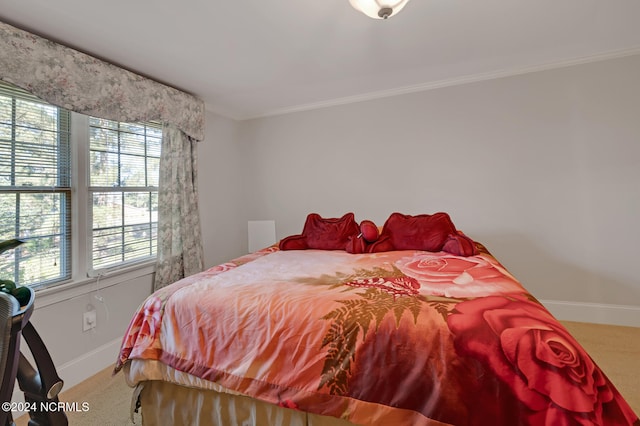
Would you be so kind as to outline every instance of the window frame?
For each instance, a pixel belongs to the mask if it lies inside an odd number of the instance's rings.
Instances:
[[[69,130],[66,142],[69,150],[68,163],[68,187],[57,187],[52,191],[40,191],[40,186],[27,191],[43,193],[65,193],[67,200],[66,206],[69,210],[66,222],[68,239],[66,243],[67,253],[61,253],[59,262],[69,261],[69,269],[59,278],[43,280],[28,285],[39,293],[47,294],[89,283],[101,278],[125,274],[125,276],[153,273],[157,257],[157,245],[153,254],[140,259],[120,263],[103,268],[94,269],[92,265],[93,232],[92,201],[90,187],[90,124],[88,115],[59,108],[69,115]],[[48,102],[26,93],[25,98],[36,103],[49,104]],[[150,125],[161,128],[161,123],[132,123]],[[10,193],[14,188],[5,186],[8,190],[2,193]],[[158,186],[153,187],[152,192],[158,193]],[[149,192],[149,187],[143,187],[144,192]]]

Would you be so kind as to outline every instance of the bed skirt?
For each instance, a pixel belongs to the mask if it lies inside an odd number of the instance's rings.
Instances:
[[[256,400],[246,396],[218,392],[214,390],[192,388],[157,380],[140,382],[134,393],[134,399],[140,402],[142,421],[145,426],[154,425],[192,425],[237,426],[351,426],[350,422],[336,418],[309,413],[286,408]]]

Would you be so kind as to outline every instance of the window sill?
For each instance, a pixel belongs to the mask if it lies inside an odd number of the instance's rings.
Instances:
[[[155,261],[150,261],[118,270],[112,271],[93,277],[89,277],[84,279],[68,281],[57,285],[36,290],[36,308],[40,308],[51,305],[63,302],[67,300],[92,293],[97,293],[101,290],[147,275],[152,275],[155,271]]]

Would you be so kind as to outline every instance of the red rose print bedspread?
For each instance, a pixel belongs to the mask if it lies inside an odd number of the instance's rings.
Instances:
[[[151,295],[136,313],[124,338],[116,370],[130,359],[158,360],[171,367],[260,400],[295,409],[346,419],[356,424],[391,425],[638,425],[638,418],[604,374],[567,330],[486,251],[471,257],[459,257],[441,252],[401,251],[354,255],[341,251],[280,251],[272,247],[218,266],[164,288]]]

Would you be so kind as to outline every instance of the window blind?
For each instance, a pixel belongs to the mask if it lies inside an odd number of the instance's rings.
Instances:
[[[71,274],[71,206],[70,157],[70,131],[71,119],[68,111],[48,104],[20,89],[0,81],[0,240],[16,238],[24,240],[25,244],[0,256],[0,277],[12,279],[16,284],[36,286],[69,279]]]
[[[157,197],[162,130],[158,123],[126,123],[90,117],[90,184],[89,188],[92,220],[92,268],[96,270],[149,259],[156,255],[157,237]]]

